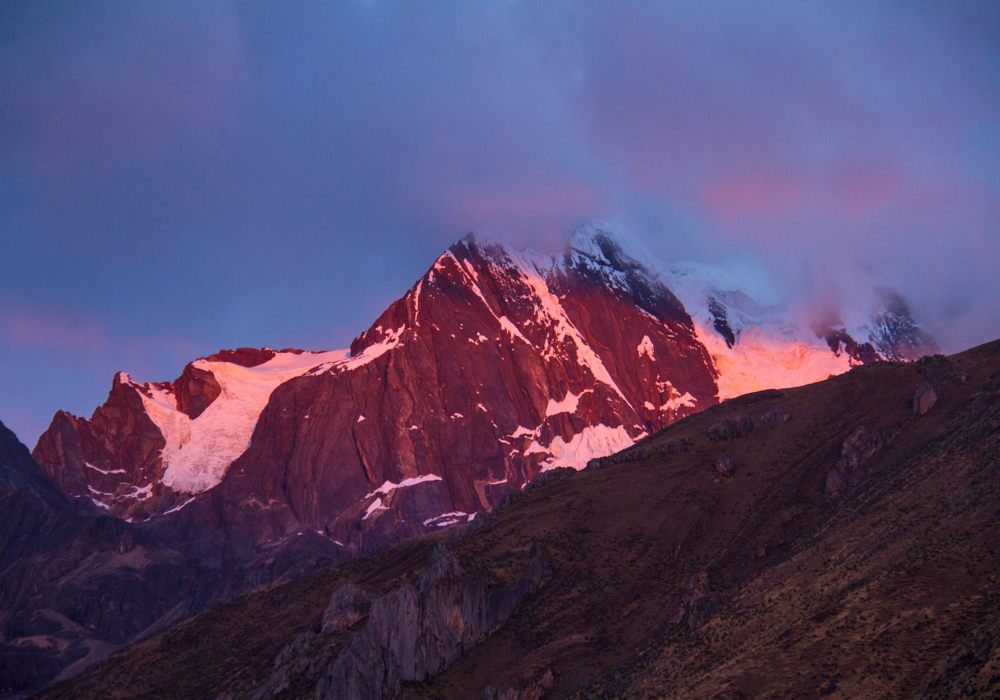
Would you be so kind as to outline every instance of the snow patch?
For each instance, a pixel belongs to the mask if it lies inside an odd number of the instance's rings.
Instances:
[[[146,392],[140,390],[146,413],[159,429],[166,442],[161,455],[166,468],[162,480],[165,485],[179,492],[198,493],[219,483],[231,463],[246,450],[260,414],[277,386],[324,363],[341,360],[346,356],[346,350],[322,353],[278,353],[268,362],[249,368],[227,362],[200,360],[193,363],[193,367],[211,372],[221,387],[221,393],[196,420],[177,410],[176,398],[171,391],[148,386]]]
[[[145,500],[150,497],[153,485],[149,484],[143,487],[139,487],[133,486],[134,491],[129,493],[124,494],[123,498],[133,498],[139,500]]]
[[[685,394],[670,399],[661,406],[660,410],[663,411],[671,410],[676,412],[681,407],[685,407],[694,409],[697,399],[687,392],[683,393]]]
[[[578,407],[579,399],[583,394],[592,393],[592,390],[585,390],[579,395],[575,395],[569,392],[566,395],[561,401],[549,400],[546,410],[546,418],[562,413],[576,414]]]
[[[655,362],[655,354],[652,342],[648,335],[645,335],[637,348],[638,356],[640,359],[645,354],[650,360]]]
[[[546,471],[560,467],[570,467],[577,470],[582,470],[590,459],[609,455],[632,446],[634,442],[623,426],[612,428],[601,424],[586,427],[567,442],[560,436],[556,436],[548,446],[544,447],[535,442],[524,454],[547,453],[550,457],[543,463],[541,471]]]
[[[335,361],[331,368],[340,371],[350,371],[366,365],[400,345],[402,336],[406,329],[405,325],[396,329],[387,331],[382,340],[367,347],[358,356]]]
[[[396,489],[409,487],[421,483],[433,481],[443,481],[440,476],[433,474],[427,474],[421,476],[408,478],[398,483],[395,483],[387,480],[382,485],[372,492],[367,494],[366,498],[379,494],[386,495],[390,492]]]
[[[381,510],[388,510],[388,507],[383,506],[381,498],[376,498],[369,506],[364,515],[362,520],[366,520],[374,513]]]
[[[433,523],[438,527],[447,527],[458,523],[461,518],[468,518],[468,513],[461,511],[455,511],[453,512],[445,513],[423,521],[423,526],[428,526]]]

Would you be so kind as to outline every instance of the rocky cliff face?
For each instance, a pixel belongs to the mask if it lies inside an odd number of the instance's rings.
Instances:
[[[381,596],[370,596],[353,584],[346,584],[335,593],[324,615],[321,633],[308,631],[299,635],[276,656],[271,677],[250,695],[252,700],[280,697],[289,687],[315,687],[317,699],[362,698],[374,700],[390,700],[399,696],[404,682],[420,682],[434,677],[497,630],[527,598],[535,594],[552,576],[551,559],[544,547],[537,548],[527,568],[512,585],[505,585],[492,577],[463,571],[458,559],[444,548],[438,550],[432,563],[417,579]]]
[[[188,364],[174,382],[137,384],[125,372],[116,373],[107,401],[95,411],[90,420],[59,411],[33,451],[33,457],[66,495],[71,497],[82,512],[105,512],[137,522],[180,506],[194,495],[218,483],[231,462],[245,450],[258,417],[272,391],[279,384],[343,353],[306,353],[295,350],[276,351],[241,348],[236,351],[225,351]]]
[[[56,414],[50,427],[41,437],[33,455],[46,473],[66,495],[84,504],[92,502],[96,511],[110,497],[117,497],[120,504],[118,510],[128,513],[148,497],[148,488],[144,493],[137,490],[156,480],[160,454],[165,443],[160,431],[147,414],[140,394],[124,373],[119,373],[115,377],[106,402],[96,410],[89,421],[61,411]]]
[[[365,551],[387,542],[471,519],[477,511],[487,510],[542,471],[560,467],[583,468],[589,459],[616,451],[686,415],[716,403],[716,373],[687,313],[674,295],[606,235],[577,236],[567,254],[553,258],[523,254],[508,247],[467,238],[442,255],[416,285],[352,344],[350,357],[321,365],[276,389],[260,418],[249,450],[234,463],[214,496],[200,499],[177,517],[184,522],[234,522],[236,512],[251,542],[270,542],[304,531],[318,530],[351,552]]]

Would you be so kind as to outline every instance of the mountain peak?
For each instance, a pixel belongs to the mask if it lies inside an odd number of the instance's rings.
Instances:
[[[654,274],[658,264],[655,259],[641,242],[629,234],[620,226],[604,221],[594,221],[584,225],[575,231],[569,239],[568,253],[571,257],[574,253],[586,256],[596,263],[609,266],[621,271],[633,269],[638,269],[650,275]]]

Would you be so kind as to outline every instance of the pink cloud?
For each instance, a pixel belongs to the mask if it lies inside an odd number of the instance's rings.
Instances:
[[[62,349],[81,350],[97,353],[105,347],[103,333],[98,323],[87,319],[72,319],[67,317],[34,310],[13,310],[0,316],[0,330],[16,345],[48,349]]]
[[[565,240],[566,220],[575,220],[597,213],[599,198],[595,190],[575,180],[557,184],[542,184],[531,182],[503,187],[464,188],[450,191],[445,194],[449,222],[456,228],[474,230],[498,230],[510,235],[530,233],[537,246],[540,237],[544,246],[549,238]]]
[[[728,225],[734,225],[749,218],[774,217],[779,216],[795,205],[803,202],[809,197],[811,188],[807,182],[799,178],[786,178],[763,176],[743,178],[704,188],[702,198],[710,216]]]

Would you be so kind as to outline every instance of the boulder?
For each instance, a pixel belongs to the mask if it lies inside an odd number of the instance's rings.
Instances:
[[[722,454],[715,461],[715,470],[720,474],[724,476],[731,476],[734,472],[734,467],[731,459],[728,455]]]
[[[915,393],[912,401],[913,407],[913,416],[916,418],[924,415],[931,410],[938,400],[938,396],[930,383],[925,383],[918,388]]]
[[[836,467],[827,474],[825,494],[828,499],[837,499],[858,484],[868,473],[863,467],[877,451],[891,443],[901,431],[900,426],[891,426],[880,430],[861,425],[853,431],[843,443],[841,455]]]

